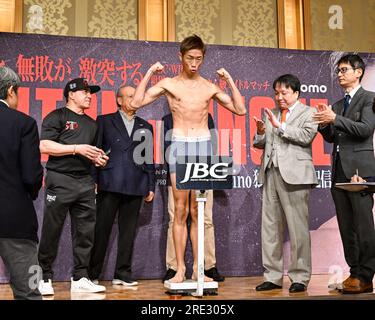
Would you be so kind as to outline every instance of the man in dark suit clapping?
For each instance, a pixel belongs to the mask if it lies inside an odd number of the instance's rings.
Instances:
[[[42,185],[43,169],[40,162],[39,139],[37,126],[34,119],[16,110],[18,102],[18,88],[20,84],[20,79],[14,71],[7,67],[0,67],[0,194],[0,255],[10,275],[10,284],[15,299],[42,299],[37,287],[37,282],[33,283],[30,278],[32,274],[32,266],[38,266],[37,251],[38,236],[37,235],[38,225],[36,213],[33,204]]]
[[[153,161],[153,135],[152,126],[146,121],[135,115],[135,111],[130,108],[129,104],[133,96],[135,88],[122,86],[117,93],[117,103],[120,110],[111,114],[99,116],[97,120],[98,126],[98,146],[104,150],[110,153],[110,159],[105,167],[97,170],[97,213],[95,233],[95,242],[91,257],[90,267],[91,279],[97,280],[101,272],[112,227],[117,212],[118,210],[118,225],[119,229],[117,258],[114,277],[112,283],[116,285],[134,286],[139,283],[133,279],[131,274],[132,252],[138,215],[143,201],[149,202],[153,200],[155,185],[155,171]]]
[[[374,222],[372,210],[374,202],[372,195],[342,190],[335,187],[335,183],[343,183],[350,182],[351,177],[355,174],[360,175],[365,179],[375,175],[375,161],[373,143],[373,137],[375,126],[375,115],[372,109],[375,94],[362,88],[360,83],[365,71],[365,65],[361,57],[355,54],[349,54],[339,58],[336,71],[339,84],[345,92],[345,97],[334,104],[331,108],[323,104],[318,106],[318,112],[315,116],[315,120],[319,123],[319,131],[327,142],[333,143],[332,166],[332,196],[335,204],[338,223],[343,244],[346,261],[350,267],[350,277],[343,282],[343,293],[361,293],[374,291],[372,282],[375,272],[375,237]]]

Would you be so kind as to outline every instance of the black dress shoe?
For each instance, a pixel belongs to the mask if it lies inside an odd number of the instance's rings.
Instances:
[[[307,288],[304,284],[300,283],[292,283],[289,289],[289,292],[292,293],[303,292],[307,290]]]
[[[265,291],[277,289],[281,289],[283,287],[268,281],[266,281],[256,287],[256,291]]]
[[[163,277],[162,282],[169,280],[175,276],[176,275],[176,271],[172,269],[169,268],[166,272],[165,276]]]
[[[215,281],[219,282],[223,282],[225,279],[225,277],[219,274],[219,273],[216,267],[214,267],[209,269],[204,271],[204,272],[206,276],[211,278]]]

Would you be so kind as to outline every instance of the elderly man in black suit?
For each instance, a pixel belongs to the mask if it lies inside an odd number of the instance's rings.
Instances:
[[[339,59],[336,70],[339,84],[345,92],[345,97],[334,104],[331,108],[323,104],[318,106],[318,112],[315,116],[315,120],[319,123],[319,131],[327,142],[333,143],[332,166],[332,194],[335,205],[339,228],[343,244],[346,261],[350,267],[350,277],[343,282],[343,293],[361,293],[374,291],[372,282],[375,272],[375,235],[373,215],[372,211],[374,202],[371,194],[346,191],[335,187],[335,183],[341,183],[350,182],[351,177],[355,174],[359,175],[365,179],[375,175],[375,163],[373,143],[373,137],[375,126],[375,115],[372,109],[375,94],[362,88],[360,83],[365,71],[365,65],[361,57],[355,54],[348,54]]]
[[[135,115],[135,111],[130,108],[129,104],[134,94],[135,88],[122,85],[117,92],[117,102],[119,110],[111,114],[99,116],[97,120],[98,126],[98,146],[110,153],[110,159],[105,167],[97,170],[97,212],[94,247],[92,252],[90,266],[90,277],[96,282],[101,273],[110,235],[117,211],[118,211],[118,226],[119,230],[117,258],[114,277],[112,281],[114,285],[134,286],[139,283],[133,279],[131,271],[132,253],[138,215],[143,201],[149,202],[153,201],[155,186],[155,170],[153,160],[153,134],[152,126],[146,121]]]
[[[17,90],[20,85],[20,79],[14,71],[7,67],[0,67],[0,194],[0,254],[10,275],[10,283],[15,299],[27,299],[34,300],[42,298],[37,288],[37,282],[33,283],[31,277],[33,276],[31,266],[38,266],[37,251],[38,236],[37,235],[38,225],[36,213],[33,204],[42,185],[43,169],[40,162],[39,139],[37,126],[34,119],[16,110],[18,102]]]

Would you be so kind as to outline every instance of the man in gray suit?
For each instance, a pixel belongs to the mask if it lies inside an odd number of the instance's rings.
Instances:
[[[365,71],[365,65],[362,59],[356,54],[349,54],[339,58],[336,71],[339,84],[345,92],[345,97],[334,104],[331,108],[323,104],[318,106],[318,112],[314,117],[319,125],[319,131],[327,142],[333,143],[332,166],[332,187],[331,191],[336,209],[336,213],[346,261],[350,268],[350,277],[343,282],[343,293],[361,293],[374,291],[372,282],[375,270],[375,233],[372,209],[374,203],[372,194],[352,192],[339,189],[335,187],[335,183],[342,183],[349,182],[354,174],[359,175],[370,182],[370,176],[375,176],[375,163],[373,143],[373,136],[375,128],[375,115],[372,109],[375,94],[363,89],[360,83]]]
[[[312,159],[312,142],[317,133],[317,126],[313,121],[312,116],[316,110],[303,104],[298,100],[301,85],[299,80],[295,75],[287,74],[279,77],[274,81],[275,100],[278,107],[273,110],[265,109],[266,116],[263,121],[254,117],[257,128],[257,133],[254,139],[254,147],[264,149],[258,182],[263,183],[262,216],[262,257],[264,270],[264,282],[256,287],[256,291],[264,291],[282,288],[283,278],[283,246],[285,223],[287,224],[291,243],[291,259],[288,270],[288,275],[292,283],[289,289],[291,293],[306,291],[311,275],[311,250],[309,228],[309,213],[308,209],[310,189],[318,183]]]

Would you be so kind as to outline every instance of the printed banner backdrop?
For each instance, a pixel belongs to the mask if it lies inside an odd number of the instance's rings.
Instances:
[[[340,98],[342,94],[334,73],[334,65],[342,52],[305,51],[261,48],[209,45],[200,74],[229,92],[224,83],[219,81],[215,71],[223,66],[230,72],[245,100],[249,113],[243,117],[235,116],[211,100],[210,111],[219,130],[227,129],[220,141],[220,153],[224,155],[232,154],[233,139],[241,139],[241,152],[232,155],[241,168],[239,176],[234,177],[233,190],[214,192],[214,217],[217,266],[224,275],[231,276],[262,275],[261,250],[261,187],[257,181],[261,152],[251,146],[256,127],[252,116],[260,116],[264,107],[274,108],[272,81],[281,74],[290,73],[298,76],[302,84],[301,101],[314,107],[319,102],[332,103]],[[151,64],[160,61],[165,67],[163,74],[152,76],[151,85],[166,76],[172,77],[177,75],[181,69],[178,53],[179,43],[152,42],[0,33],[0,65],[6,65],[18,71],[24,85],[19,92],[20,99],[19,110],[35,118],[40,126],[43,118],[50,112],[65,105],[62,92],[66,82],[75,77],[84,77],[92,84],[99,84],[103,90],[95,95],[88,113],[91,117],[116,111],[115,91],[121,84],[136,86]],[[144,205],[140,213],[133,257],[133,273],[135,278],[142,279],[161,278],[165,271],[165,254],[168,223],[166,177],[159,150],[162,116],[169,112],[167,102],[164,97],[139,111],[138,115],[148,120],[154,126],[155,140],[155,158],[158,165],[156,195],[154,203]],[[310,207],[310,227],[312,238],[313,273],[328,273],[334,264],[346,268],[330,193],[330,158],[331,146],[324,143],[319,133],[313,142],[313,157],[320,184],[311,192]],[[70,280],[72,257],[69,214],[67,218],[60,242],[59,253],[54,265],[55,280]],[[106,259],[106,268],[103,274],[104,279],[112,279],[116,252],[117,228],[114,224]],[[361,54],[369,66],[363,81],[365,87],[374,92],[375,54]],[[44,189],[35,202],[40,227],[43,215]],[[0,262],[0,281],[7,281],[7,272]],[[190,247],[186,255],[187,263],[191,271],[192,257]],[[288,239],[286,235],[285,242],[285,265],[288,265]],[[233,133],[233,129],[241,129],[240,137]],[[48,159],[43,157],[43,164]]]

